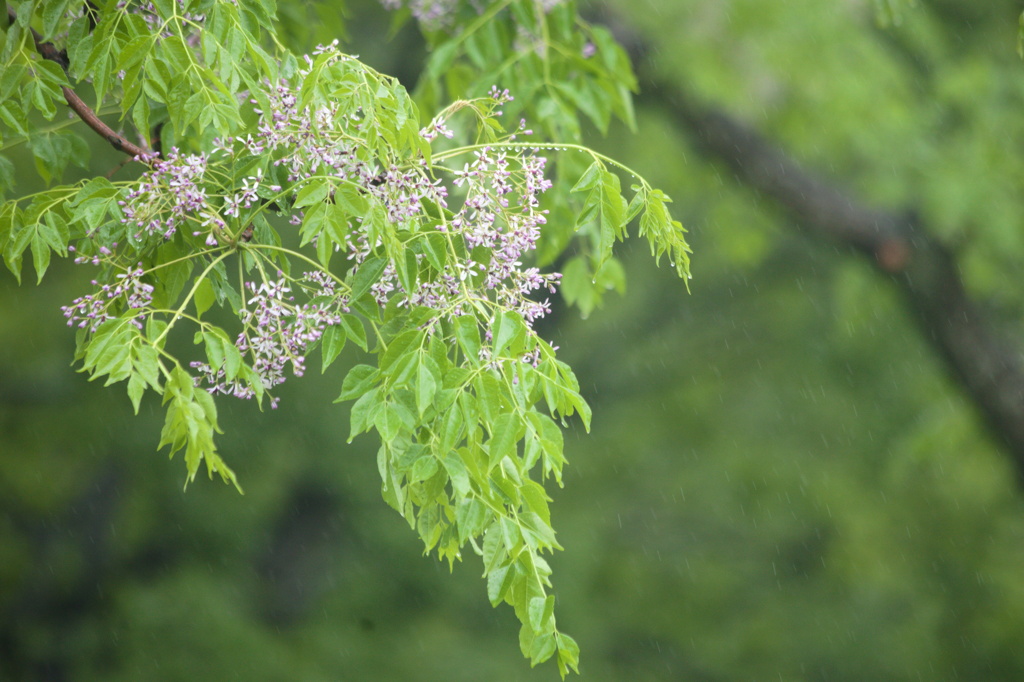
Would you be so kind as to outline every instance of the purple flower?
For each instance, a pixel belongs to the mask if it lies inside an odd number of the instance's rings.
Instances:
[[[135,269],[117,274],[113,284],[100,285],[94,280],[92,284],[99,287],[98,292],[77,298],[68,306],[62,306],[61,310],[68,321],[68,326],[75,326],[93,333],[105,322],[119,315],[124,309],[141,311],[130,321],[138,328],[142,329],[142,311],[152,303],[153,286],[140,280],[146,273],[140,263]]]
[[[299,377],[304,374],[307,348],[321,338],[327,327],[340,324],[340,315],[336,310],[323,306],[297,303],[292,293],[292,284],[283,278],[259,283],[247,282],[246,287],[251,294],[246,303],[246,308],[240,311],[244,330],[238,335],[235,344],[240,353],[249,353],[252,366],[264,388],[268,390],[286,381],[285,371],[290,364],[292,375]],[[252,388],[238,379],[227,381],[224,367],[215,371],[206,363],[194,362],[190,365],[200,373],[195,379],[197,386],[205,384],[209,393],[230,395],[244,399],[251,399],[255,394]],[[334,298],[334,281],[322,272],[307,273],[300,282],[306,296]],[[278,399],[272,399],[271,407],[276,407]]]

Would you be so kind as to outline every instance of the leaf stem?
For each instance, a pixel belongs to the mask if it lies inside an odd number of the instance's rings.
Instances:
[[[568,143],[538,143],[516,142],[493,142],[468,145],[435,154],[433,158],[437,161],[443,161],[460,155],[487,148],[498,149],[568,151],[576,151],[588,154],[595,159],[619,169],[638,180],[644,189],[652,189],[651,185],[637,171],[614,159],[583,145]]]
[[[157,344],[165,338],[174,325],[176,321],[183,316],[185,308],[197,292],[198,288],[215,266],[230,255],[233,251],[227,250],[211,261],[200,275],[196,278],[194,283],[179,308],[174,312],[172,317],[165,328],[152,343]]]

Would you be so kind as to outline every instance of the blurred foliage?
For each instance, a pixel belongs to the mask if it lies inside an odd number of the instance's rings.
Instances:
[[[676,123],[639,100],[637,136],[616,128],[594,142],[668,189],[694,238],[693,296],[684,296],[668,268],[652,268],[643,243],[624,258],[630,295],[611,295],[586,324],[564,309],[545,328],[576,372],[595,413],[593,433],[567,436],[566,488],[555,492],[555,523],[566,551],[551,559],[559,580],[559,619],[585,650],[580,672],[590,680],[881,679],[1024,679],[1023,506],[1012,472],[885,282],[847,254],[801,240],[772,207],[697,157]],[[246,485],[246,496],[203,482],[182,495],[178,467],[152,451],[159,410],[144,401],[139,419],[119,391],[103,391],[65,366],[74,342],[57,309],[80,292],[83,274],[61,261],[43,288],[0,284],[0,680],[554,679],[554,669],[528,670],[519,657],[513,621],[481,602],[473,562],[448,570],[423,556],[401,520],[381,503],[373,447],[367,438],[345,445],[346,408],[331,404],[340,374],[314,372],[284,392],[280,410],[264,415],[237,405],[223,415],[224,449]],[[899,2],[902,22],[879,27],[876,2],[615,0],[620,15],[654,44],[655,66],[750,121],[804,160],[881,207],[913,207],[960,253],[968,282],[1008,329],[1020,328],[1022,297],[1015,268],[1024,254],[1020,201],[1023,68],[1014,53],[1018,4],[1008,0]],[[353,50],[381,71],[414,74],[424,52],[408,35],[383,45],[388,17],[372,4],[350,3],[346,26]],[[295,31],[338,33],[340,19],[312,4],[294,3]],[[96,142],[92,156],[118,162]]]

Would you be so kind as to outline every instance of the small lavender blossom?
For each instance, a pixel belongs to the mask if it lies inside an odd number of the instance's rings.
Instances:
[[[136,240],[146,236],[158,235],[169,240],[181,225],[191,218],[201,214],[214,216],[214,212],[207,202],[206,188],[202,184],[209,160],[208,155],[183,155],[176,149],[172,149],[165,159],[154,158],[149,160],[151,168],[140,178],[138,184],[119,202],[125,224],[138,230],[134,236]]]
[[[511,95],[508,89],[499,90],[496,85],[493,84],[488,94],[498,105],[510,102],[514,100],[514,96]]]
[[[438,310],[440,316],[451,318],[465,313],[465,288],[481,287],[480,297],[491,297],[497,304],[520,313],[529,324],[550,313],[550,301],[534,301],[530,296],[542,289],[555,293],[561,274],[541,274],[536,268],[522,269],[522,261],[535,247],[546,218],[546,211],[540,209],[539,195],[551,187],[551,182],[544,175],[546,160],[524,149],[510,157],[505,150],[488,148],[474,151],[474,160],[454,173],[453,186],[466,189],[462,207],[447,223],[438,224],[438,230],[464,240],[467,252],[481,247],[487,255],[485,262],[468,261],[448,263],[434,280],[417,283],[416,291],[405,291],[395,268],[390,262],[370,290],[379,305],[384,307],[393,296],[401,296],[400,305],[422,305]],[[364,233],[358,230],[351,234],[347,247],[354,273],[379,245],[368,243]],[[393,222],[400,222],[405,216],[395,215],[396,207],[407,206],[409,220],[419,216],[418,203],[407,203],[392,196],[386,202]],[[393,169],[381,176],[381,187],[406,187],[408,179]],[[497,100],[509,100],[509,93],[495,90],[492,95]]]
[[[445,121],[440,118],[436,118],[431,121],[431,124],[420,131],[420,135],[429,142],[434,140],[440,135],[446,138],[451,139],[454,135],[454,131],[448,128]]]
[[[306,349],[321,338],[327,327],[340,324],[341,320],[339,313],[327,307],[309,304],[297,304],[290,285],[284,278],[257,284],[248,281],[245,286],[252,294],[241,314],[245,330],[238,335],[235,344],[239,351],[250,355],[253,368],[265,389],[272,389],[286,380],[285,371],[290,363],[293,376],[301,377],[305,371]],[[189,365],[200,373],[195,379],[196,386],[205,384],[207,391],[213,394],[223,394],[250,400],[255,394],[251,386],[237,379],[227,382],[224,368],[214,371],[208,363],[194,362]],[[335,294],[333,281],[323,273],[307,273],[304,278],[314,295],[332,298]],[[276,407],[278,400],[272,397],[270,407]]]
[[[98,292],[77,298],[68,306],[60,307],[69,326],[76,326],[81,329],[86,329],[91,333],[96,332],[100,325],[116,316],[122,307],[132,310],[141,310],[147,308],[152,302],[153,286],[140,280],[145,273],[140,263],[135,269],[116,275],[114,284],[100,284],[95,280],[91,283],[98,288]],[[142,329],[141,313],[131,320],[132,324]]]

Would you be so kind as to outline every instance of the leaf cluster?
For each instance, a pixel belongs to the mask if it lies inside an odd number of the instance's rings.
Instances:
[[[288,364],[297,377],[316,348],[325,372],[349,344],[362,350],[362,361],[347,369],[337,401],[351,401],[350,438],[375,432],[383,496],[419,536],[425,549],[452,563],[468,548],[481,558],[490,602],[511,604],[521,624],[520,647],[533,664],[555,657],[562,676],[578,667],[576,642],[557,628],[547,553],[559,549],[543,482],[563,483],[563,429],[574,415],[589,429],[591,414],[574,373],[533,329],[525,280],[533,276],[553,287],[558,275],[525,274],[498,252],[509,247],[528,255],[536,245],[523,224],[543,225],[549,212],[535,200],[542,150],[590,162],[551,203],[560,224],[544,226],[540,266],[554,262],[577,240],[582,251],[565,265],[564,294],[587,314],[596,304],[595,289],[625,282],[611,252],[635,218],[656,259],[665,254],[681,276],[688,276],[688,250],[682,226],[668,214],[668,197],[630,169],[576,143],[525,142],[523,126],[507,133],[499,117],[536,111],[547,133],[579,137],[578,111],[604,130],[614,114],[632,125],[630,91],[636,86],[623,51],[605,30],[581,22],[572,3],[497,2],[429,35],[434,51],[415,101],[399,83],[329,45],[299,59],[276,42],[273,4],[256,0],[86,4],[84,8],[59,0],[22,2],[0,40],[0,150],[29,138],[43,179],[57,180],[69,160],[86,167],[81,125],[46,125],[64,105],[65,89],[90,87],[95,105],[91,130],[104,129],[101,114],[114,113],[154,150],[134,159],[146,167],[138,178],[114,181],[102,174],[0,203],[0,245],[7,268],[19,279],[28,253],[41,281],[54,254],[97,269],[96,290],[65,308],[83,371],[108,385],[124,381],[136,413],[148,391],[158,396],[167,411],[159,446],[184,455],[188,484],[203,466],[240,489],[239,482],[216,448],[218,401],[233,397],[271,400]],[[419,110],[449,96],[456,99],[429,124],[452,135],[432,145]],[[496,83],[516,90],[516,104],[501,94],[464,98]],[[456,169],[462,160],[487,158],[493,169]],[[634,178],[629,199],[623,196],[619,172]],[[0,181],[12,176],[8,162],[0,161]],[[194,341],[184,352],[174,338]]]

